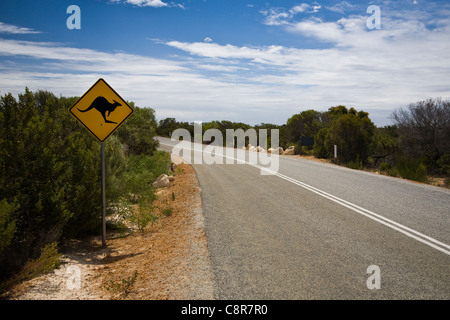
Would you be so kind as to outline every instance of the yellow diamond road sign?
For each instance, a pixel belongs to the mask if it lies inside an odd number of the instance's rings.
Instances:
[[[76,118],[102,143],[118,128],[129,118],[134,111],[132,107],[128,105],[126,101],[121,98],[103,79],[99,79],[69,110],[72,115]]]

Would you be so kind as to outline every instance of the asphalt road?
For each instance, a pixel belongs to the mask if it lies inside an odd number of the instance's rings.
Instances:
[[[450,299],[450,190],[303,159],[279,156],[279,166],[273,175],[262,175],[258,164],[194,164],[201,187],[208,245],[215,282],[216,298],[222,299]],[[160,137],[161,148],[168,151],[177,143]]]

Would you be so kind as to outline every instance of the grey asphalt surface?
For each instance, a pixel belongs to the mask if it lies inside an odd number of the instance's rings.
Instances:
[[[246,164],[222,165],[194,164],[201,187],[208,245],[215,282],[215,295],[219,299],[450,299],[450,255],[443,252],[302,187],[277,176],[261,175],[259,169]],[[297,159],[281,156],[278,172],[385,217],[448,245],[450,241],[450,192],[445,189],[302,159]],[[373,264],[380,268],[381,289],[368,289],[366,282],[371,276],[366,269]],[[175,142],[159,137],[162,149],[169,151]]]

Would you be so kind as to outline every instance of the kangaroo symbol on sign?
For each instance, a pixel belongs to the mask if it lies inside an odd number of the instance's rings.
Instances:
[[[100,112],[103,117],[106,123],[118,124],[116,122],[110,121],[106,119],[106,112],[108,112],[108,117],[110,116],[111,112],[114,112],[117,107],[121,106],[121,104],[114,100],[113,99],[114,103],[110,103],[107,99],[102,96],[100,96],[95,99],[87,109],[83,110],[77,109],[81,112],[86,112],[95,109]]]

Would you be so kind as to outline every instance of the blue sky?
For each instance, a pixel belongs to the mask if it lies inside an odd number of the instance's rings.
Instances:
[[[268,123],[284,124],[291,115],[309,109],[324,110],[340,104],[368,111],[373,121],[380,126],[392,123],[389,117],[395,109],[423,99],[440,97],[450,99],[450,3],[446,1],[413,0],[353,1],[332,0],[328,1],[194,0],[179,1],[151,0],[111,0],[71,1],[53,0],[45,1],[1,0],[0,5],[0,93],[22,93],[24,88],[49,90],[59,96],[80,96],[101,76],[125,99],[133,101],[139,106],[155,108],[157,118],[174,117],[181,121],[232,120],[251,124]],[[66,22],[71,15],[65,12],[70,5],[77,5],[81,11],[81,29],[68,30]],[[381,24],[379,29],[368,28],[367,21],[373,13],[366,10],[372,4],[380,9]]]

